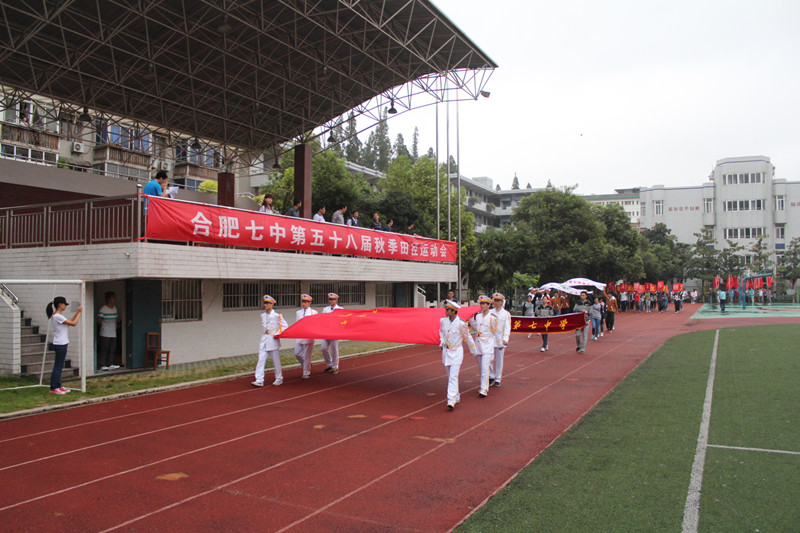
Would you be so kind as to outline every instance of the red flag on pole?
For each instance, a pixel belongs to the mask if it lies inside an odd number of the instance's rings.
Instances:
[[[766,280],[767,282],[767,286],[771,288],[773,284],[773,276],[767,276]]]
[[[712,285],[713,288],[718,289],[720,285],[721,279],[719,275],[716,275],[714,279]]]

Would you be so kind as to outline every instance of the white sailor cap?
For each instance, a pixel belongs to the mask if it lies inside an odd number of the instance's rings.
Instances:
[[[339,299],[339,295],[337,293],[331,292],[329,293],[328,294],[328,299]]]
[[[454,309],[452,310],[457,310],[461,308],[461,305],[456,302],[452,300],[445,300],[443,305],[447,308]]]
[[[492,295],[492,299],[495,300],[505,300],[505,298],[501,293],[497,292]]]
[[[478,303],[486,303],[491,304],[492,302],[492,300],[487,296],[483,294],[481,294],[478,298]]]
[[[300,298],[302,302],[303,301],[307,301],[311,302],[313,299],[310,295],[303,293]]]
[[[276,300],[272,297],[269,295],[264,295],[263,298],[263,302],[265,303],[269,303],[267,302],[274,304],[276,303]]]

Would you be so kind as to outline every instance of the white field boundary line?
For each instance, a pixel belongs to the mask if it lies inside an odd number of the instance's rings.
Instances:
[[[517,472],[511,475],[506,481],[501,484],[482,501],[477,505],[447,532],[451,533],[485,505],[493,497],[507,486],[524,470],[529,466],[543,453],[575,425],[579,421],[593,409],[610,393],[613,388],[589,407],[566,428],[543,447],[540,452],[535,455]],[[600,360],[616,350],[620,347],[637,341],[646,335],[642,334],[631,338],[620,344],[615,344],[607,348],[605,352],[597,356],[587,363]],[[659,347],[657,347],[625,375],[620,382],[624,379],[653,353]]]
[[[0,414],[0,424],[6,420],[38,415],[54,411],[123,399],[164,392],[244,378],[252,375],[253,371],[245,372],[205,379],[122,393],[101,397],[84,399],[74,402],[32,409],[24,412],[6,413]],[[168,405],[127,414],[95,419],[71,425],[17,436],[0,440],[0,444],[11,441],[84,426],[135,416],[143,415],[178,407],[215,400],[227,397],[254,392],[258,389],[249,387],[240,391],[213,396],[176,404]],[[348,359],[405,348],[412,345],[405,345],[400,347],[368,351],[341,357],[341,359]],[[300,363],[284,365],[283,369],[288,370],[300,368]],[[419,356],[413,354],[392,359],[392,362]],[[358,368],[366,368],[386,362],[380,361],[363,365]],[[322,359],[314,362],[322,363]]]
[[[800,452],[797,451],[779,450],[747,447],[731,446],[724,445],[708,444],[707,446],[710,448],[725,449],[729,450],[746,451],[777,454],[782,454],[795,455],[800,456]]]
[[[396,422],[418,414],[441,404],[440,399],[436,402],[397,418],[330,443],[249,474],[160,508],[111,527],[99,533],[107,533],[118,529],[205,496],[287,464],[297,460],[340,444]],[[315,510],[304,517],[276,531],[279,533],[300,524],[394,473],[395,473],[450,443],[442,442],[415,457],[342,496]],[[594,363],[604,355],[587,361],[578,367],[545,385],[523,398],[452,437],[456,440],[477,429],[510,410],[518,406],[564,380],[573,374]],[[510,376],[557,357],[554,355],[508,373]],[[477,386],[468,390],[476,390]]]
[[[50,493],[42,495],[12,504],[0,508],[0,512],[93,484],[160,464],[165,462],[208,450],[261,434],[342,410],[385,396],[432,381],[442,379],[438,376],[417,382],[319,413],[315,413],[311,415],[212,444],[125,470],[110,474]],[[194,423],[216,419],[231,413],[225,413],[203,419],[176,425],[120,439],[38,459],[3,468],[3,470],[100,446],[176,428]],[[341,387],[337,386],[328,389],[251,407],[233,412],[236,413],[286,402]],[[554,354],[508,374],[510,375],[543,363],[558,356]],[[441,364],[439,360],[385,374],[389,375],[435,364]],[[314,452],[312,450],[303,455],[285,460],[284,464]],[[383,426],[383,424],[361,432],[365,433]],[[397,418],[402,419],[413,415],[418,411]],[[436,404],[432,404],[420,410],[428,409]],[[374,376],[360,381],[367,381],[376,377]],[[464,391],[477,390],[477,386]],[[325,446],[335,445],[335,442]]]
[[[697,533],[699,522],[700,501],[706,453],[708,446],[708,439],[712,406],[714,381],[720,330],[716,329],[712,353],[700,427],[698,436],[695,456],[691,471],[690,481],[687,494],[682,527],[682,533]]]

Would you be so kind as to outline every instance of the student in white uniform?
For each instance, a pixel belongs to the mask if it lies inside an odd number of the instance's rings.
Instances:
[[[262,387],[264,383],[265,365],[268,355],[272,358],[274,370],[275,378],[273,385],[278,386],[283,383],[282,369],[280,358],[280,340],[273,337],[289,327],[287,323],[281,314],[274,311],[275,299],[268,295],[262,297],[264,310],[261,314],[261,319],[262,333],[259,348],[258,360],[255,372],[255,381],[251,383],[253,386]]]
[[[302,366],[302,379],[310,379],[310,373],[312,353],[314,344],[314,339],[296,339],[294,352],[295,356]],[[296,322],[306,317],[316,315],[317,311],[310,307],[313,298],[307,294],[301,294],[301,308],[296,313]]]
[[[470,319],[469,324],[475,333],[476,355],[481,377],[480,382],[479,397],[484,398],[488,395],[489,381],[489,371],[491,362],[494,357],[494,351],[496,344],[496,321],[495,316],[491,313],[490,306],[492,301],[487,295],[480,295],[478,299],[481,309],[481,311],[477,313]]]
[[[475,344],[467,329],[467,325],[457,314],[461,306],[453,300],[446,300],[444,304],[447,317],[440,319],[440,346],[442,350],[442,359],[448,377],[447,396],[447,408],[452,411],[456,403],[460,402],[459,383],[459,375],[460,367],[463,361],[463,342],[467,342],[470,352],[476,354]]]
[[[496,345],[494,351],[494,361],[490,368],[489,381],[490,386],[500,387],[502,378],[504,355],[505,350],[508,344],[510,334],[511,320],[510,313],[504,309],[505,297],[500,293],[494,293],[492,297],[494,308],[490,311],[496,317],[496,329],[495,333]]]
[[[326,365],[325,372],[327,373],[338,374],[339,370],[338,340],[321,340],[321,346],[322,352]],[[329,305],[325,307],[322,311],[323,314],[332,312],[338,309],[344,309],[338,305],[339,295],[332,292],[328,294]]]

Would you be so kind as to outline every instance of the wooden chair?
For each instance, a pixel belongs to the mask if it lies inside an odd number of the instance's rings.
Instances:
[[[169,369],[170,350],[161,350],[160,333],[146,333],[146,350],[145,365],[149,365],[152,359],[153,366],[153,370],[156,370],[159,362],[163,360],[165,364],[165,369]]]

